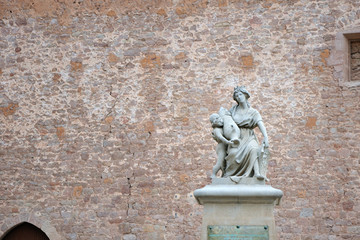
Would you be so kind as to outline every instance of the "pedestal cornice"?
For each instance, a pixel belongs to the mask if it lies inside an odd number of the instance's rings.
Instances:
[[[264,183],[260,181],[257,182],[251,179],[247,179],[247,183],[252,182],[249,184],[244,184],[240,182],[238,184],[235,182],[229,180],[231,179],[219,179],[214,181],[211,185],[208,185],[203,188],[195,190],[194,195],[197,200],[199,204],[216,203],[222,204],[237,203],[260,204],[279,204],[281,199],[283,195],[282,191],[274,188],[269,185],[264,185]]]

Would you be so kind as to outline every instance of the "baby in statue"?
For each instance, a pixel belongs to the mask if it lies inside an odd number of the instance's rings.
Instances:
[[[213,178],[216,177],[217,172],[221,169],[222,171],[222,177],[224,173],[225,158],[227,154],[227,149],[231,147],[238,147],[240,143],[239,136],[240,138],[240,130],[237,125],[234,121],[229,111],[222,107],[221,107],[218,113],[212,114],[210,117],[210,121],[212,125],[213,129],[212,133],[213,137],[218,143],[216,148],[217,158],[217,162],[213,169],[211,177]]]

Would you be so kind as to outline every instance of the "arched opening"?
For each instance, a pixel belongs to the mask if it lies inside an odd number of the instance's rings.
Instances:
[[[17,225],[11,229],[6,233],[4,235],[1,239],[2,240],[50,240],[46,234],[40,229],[32,224],[31,224],[27,222],[24,222]]]

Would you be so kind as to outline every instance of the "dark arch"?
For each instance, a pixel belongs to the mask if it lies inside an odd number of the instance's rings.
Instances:
[[[6,232],[0,239],[3,240],[50,240],[46,234],[40,229],[32,224],[31,224],[27,222],[23,222],[11,228],[8,232]]]

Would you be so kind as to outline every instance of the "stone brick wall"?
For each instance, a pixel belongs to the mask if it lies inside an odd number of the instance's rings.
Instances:
[[[359,173],[360,125],[359,87],[341,87],[332,74],[336,67],[328,64],[336,33],[360,25],[360,2],[347,0],[331,1],[264,0],[252,1],[203,0],[155,1],[89,1],[14,1],[0,0],[0,120],[0,236],[16,224],[27,221],[39,227],[52,239],[199,239],[202,208],[196,202],[191,192],[211,182],[209,177],[216,158],[208,117],[222,106],[231,108],[233,86],[245,84],[251,94],[250,103],[261,113],[268,131],[272,155],[268,172],[272,186],[284,190],[282,205],[276,208],[276,220],[280,239],[303,240],[318,239],[323,240],[360,239]]]

